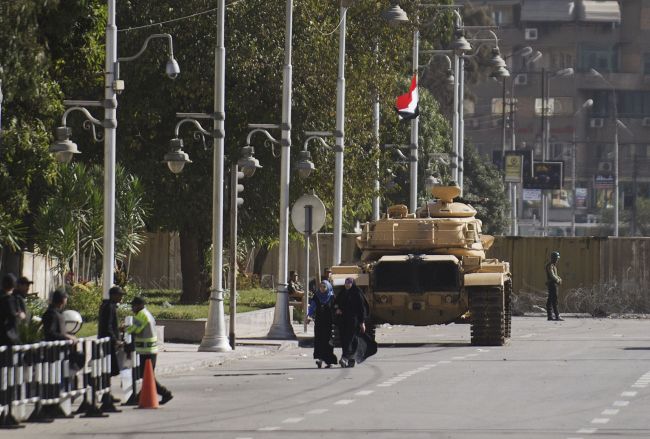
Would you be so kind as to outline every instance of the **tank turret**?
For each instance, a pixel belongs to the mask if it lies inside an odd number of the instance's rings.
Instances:
[[[481,221],[475,217],[477,211],[470,205],[453,201],[462,191],[456,184],[448,186],[438,185],[433,187],[431,191],[433,199],[425,203],[414,213],[409,213],[405,205],[397,205],[389,207],[386,214],[379,220],[365,224],[361,234],[357,239],[357,243],[362,252],[362,260],[372,260],[384,254],[420,253],[435,254],[452,254],[459,257],[468,256],[485,258],[485,250],[491,245],[493,237],[481,235]]]

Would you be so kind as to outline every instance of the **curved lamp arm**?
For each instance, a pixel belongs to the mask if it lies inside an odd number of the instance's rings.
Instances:
[[[104,124],[98,119],[93,116],[87,109],[83,107],[76,106],[67,109],[64,113],[62,117],[62,126],[67,127],[67,118],[69,114],[75,111],[78,111],[84,114],[86,118],[83,123],[83,128],[92,132],[93,139],[95,142],[99,142],[103,140],[103,136],[97,133],[96,127],[100,127],[104,128]]]
[[[327,143],[323,138],[322,136],[318,135],[312,135],[306,139],[303,145],[303,150],[306,151],[308,150],[308,144],[311,140],[316,139],[325,147],[330,149],[333,147]]]
[[[249,145],[251,144],[251,139],[254,134],[260,132],[258,133],[263,133],[267,139],[271,142],[275,144],[280,144],[280,142],[273,137],[266,129],[262,128],[256,128],[249,132],[248,136],[247,134],[246,144]]]
[[[117,62],[125,62],[134,60],[138,58],[143,54],[147,47],[150,40],[157,38],[167,38],[169,45],[169,54],[170,58],[173,58],[173,43],[172,36],[166,33],[164,34],[153,34],[147,37],[144,42],[139,52],[132,56],[126,57],[121,57],[117,59]]]
[[[453,9],[453,12],[456,18],[456,21],[455,26],[458,28],[462,28],[463,24],[462,16],[460,14],[457,9]]]
[[[190,118],[184,118],[177,123],[174,130],[175,137],[179,137],[180,126],[186,123],[190,123],[194,125],[198,130],[200,133],[206,136],[210,137],[214,137],[212,132],[205,130],[197,120]]]
[[[448,69],[451,70],[452,68],[452,62],[450,58],[447,54],[443,53],[435,53],[435,51],[433,51],[432,55],[427,63],[423,68],[428,67],[436,57],[444,57],[447,61],[448,65]],[[447,52],[445,51],[440,51],[443,52]]]

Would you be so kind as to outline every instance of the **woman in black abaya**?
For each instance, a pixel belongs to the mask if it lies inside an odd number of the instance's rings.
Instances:
[[[328,369],[332,364],[336,364],[337,358],[333,351],[334,349],[332,341],[332,326],[334,318],[334,305],[335,299],[332,284],[328,281],[321,281],[319,289],[310,300],[308,311],[308,318],[313,319],[315,323],[314,332],[314,349],[313,356],[319,369],[325,363]]]
[[[340,362],[341,367],[354,367],[355,363],[364,361],[368,357],[372,355],[376,352],[376,343],[367,336],[365,323],[368,316],[367,308],[363,294],[352,278],[345,279],[345,287],[338,295],[336,301],[336,312],[341,339],[342,355]]]

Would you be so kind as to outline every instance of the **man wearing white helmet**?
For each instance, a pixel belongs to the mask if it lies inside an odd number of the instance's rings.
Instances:
[[[555,320],[556,321],[562,321],[563,319],[559,315],[557,303],[558,285],[562,284],[562,280],[557,273],[557,269],[556,265],[560,258],[560,253],[557,251],[552,251],[550,258],[550,262],[546,263],[545,269],[547,278],[548,298],[546,304],[547,316],[549,321]],[[553,320],[553,312],[556,318]]]

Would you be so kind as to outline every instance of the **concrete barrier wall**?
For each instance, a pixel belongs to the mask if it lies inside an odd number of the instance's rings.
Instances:
[[[129,273],[131,279],[141,287],[146,288],[181,289],[182,283],[180,249],[180,242],[178,233],[157,232],[157,233],[146,233],[146,241],[141,250],[140,254],[132,258]]]
[[[169,342],[200,343],[205,331],[206,319],[194,320],[183,320],[157,319],[157,325],[164,326],[164,340]],[[248,338],[265,337],[273,322],[274,308],[269,308],[260,310],[237,314],[236,319],[236,338]],[[228,334],[229,328],[229,316],[225,315],[226,334]],[[293,307],[289,307],[290,317],[291,322],[293,319]]]
[[[551,251],[558,250],[561,254],[559,272],[564,281],[561,292],[580,287],[587,287],[612,281],[630,281],[646,288],[650,288],[650,238],[564,237],[496,237],[494,245],[486,254],[490,257],[511,262],[515,292],[545,292],[545,276],[544,267]],[[134,258],[131,272],[135,280],[144,288],[159,287],[181,289],[180,257],[177,235],[165,238],[163,234],[152,234],[141,255]],[[332,234],[327,233],[311,239],[310,272],[314,278],[325,268],[332,265]],[[297,270],[300,278],[304,278],[304,246],[302,242],[292,241],[289,247],[289,270]],[[345,234],[342,243],[342,262],[353,262],[357,257],[354,234]],[[271,277],[277,276],[278,250],[276,246],[270,251],[262,269],[262,274]]]
[[[58,262],[56,258],[47,258],[46,256],[24,251],[21,255],[21,268],[19,276],[25,276],[34,282],[30,292],[37,294],[42,300],[49,300],[49,293],[63,284],[62,278],[58,275],[54,269]]]
[[[558,250],[561,255],[558,271],[563,280],[561,292],[581,287],[588,287],[609,282],[634,282],[646,289],[650,286],[650,238],[611,238],[589,237],[572,238],[566,237],[497,237],[493,246],[488,252],[488,257],[510,261],[515,292],[524,292],[545,291],[545,264],[553,250]]]

